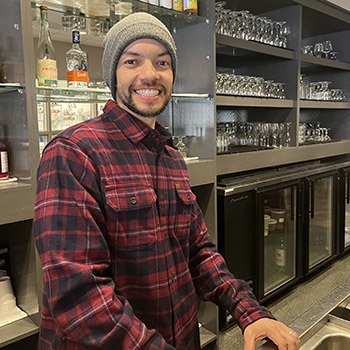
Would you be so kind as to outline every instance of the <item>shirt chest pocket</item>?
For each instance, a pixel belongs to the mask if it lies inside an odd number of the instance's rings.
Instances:
[[[109,237],[116,250],[134,250],[147,249],[155,242],[157,234],[157,227],[159,227],[159,222],[156,205],[157,197],[153,189],[149,187],[116,188],[113,186],[106,185],[105,191],[107,206],[107,224]]]
[[[196,197],[191,190],[189,186],[177,185],[175,186],[176,194],[178,198],[176,210],[175,231],[176,235],[180,238],[180,236],[188,236],[190,229],[191,219],[192,205],[196,202]]]

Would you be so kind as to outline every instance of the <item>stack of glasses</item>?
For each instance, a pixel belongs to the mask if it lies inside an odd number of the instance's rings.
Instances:
[[[238,75],[227,73],[216,73],[216,93],[220,94],[241,96],[258,97],[274,98],[285,99],[285,94],[284,83],[279,82],[275,82],[272,80],[265,80],[261,77],[247,76]]]
[[[303,79],[303,74],[300,77],[300,99],[310,100],[327,101],[337,101],[342,102],[346,101],[346,97],[342,89],[330,89],[329,86],[331,83],[330,81],[306,82]]]
[[[223,7],[227,4],[225,1],[220,1],[215,3],[215,21],[216,33],[240,39],[254,41],[258,42],[283,48],[287,48],[287,39],[291,32],[290,27],[288,26],[286,21],[275,21],[269,18],[255,15],[246,10],[242,11],[234,11]]]
[[[216,142],[217,154],[236,152],[239,151],[275,148],[290,147],[291,143],[291,137],[290,133],[291,123],[277,123],[255,122],[227,122],[225,123],[217,123],[216,134]]]

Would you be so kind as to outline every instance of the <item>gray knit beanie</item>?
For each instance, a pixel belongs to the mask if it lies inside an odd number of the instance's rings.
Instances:
[[[137,12],[124,18],[115,24],[108,32],[103,42],[104,51],[102,61],[103,73],[103,77],[107,85],[110,89],[114,100],[116,100],[116,69],[121,55],[127,46],[136,40],[144,38],[154,39],[162,44],[167,50],[171,56],[174,79],[175,80],[177,68],[177,58],[175,42],[166,26],[159,20],[155,17],[147,13],[141,12]]]

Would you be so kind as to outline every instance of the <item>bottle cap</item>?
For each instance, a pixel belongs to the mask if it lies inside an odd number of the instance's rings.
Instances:
[[[73,30],[72,33],[72,37],[73,43],[78,43],[79,45],[80,41],[80,35],[79,31],[75,30]]]

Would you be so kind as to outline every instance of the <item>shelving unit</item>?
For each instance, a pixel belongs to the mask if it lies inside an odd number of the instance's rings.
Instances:
[[[219,239],[217,229],[216,187],[217,177],[255,171],[265,168],[350,154],[350,61],[349,50],[345,48],[349,37],[350,13],[328,4],[315,0],[267,0],[263,2],[252,0],[227,0],[227,7],[236,10],[245,10],[277,20],[287,20],[293,30],[286,49],[216,34],[213,19],[215,2],[208,0],[199,0],[199,16],[189,15],[132,0],[128,2],[128,11],[147,11],[159,17],[170,29],[177,44],[179,57],[179,74],[176,81],[172,100],[160,121],[175,135],[190,135],[190,157],[198,155],[199,159],[187,162],[192,188],[203,211],[209,231],[215,242]],[[0,348],[25,339],[38,332],[38,315],[39,295],[41,276],[36,271],[35,251],[31,235],[31,223],[36,182],[34,178],[39,157],[39,137],[51,137],[61,130],[52,128],[38,131],[37,103],[45,106],[49,113],[51,103],[79,103],[95,106],[91,116],[98,115],[97,105],[104,104],[109,97],[108,90],[92,89],[51,89],[35,87],[35,50],[39,29],[38,5],[24,0],[13,0],[2,7],[0,30],[7,35],[0,38],[1,48],[5,48],[7,59],[12,59],[18,66],[16,79],[8,83],[0,83],[0,102],[7,112],[0,114],[0,123],[8,126],[11,175],[19,178],[18,182],[0,184],[0,242],[5,241],[13,250],[27,246],[22,258],[13,262],[15,270],[24,271],[23,263],[29,265],[25,276],[14,274],[14,284],[19,293],[19,306],[29,314],[26,319],[4,327],[0,327]],[[216,155],[215,132],[218,111],[224,110],[244,112],[246,121],[291,122],[292,147],[270,150],[220,155]],[[110,14],[108,4],[99,0],[87,0],[75,17],[86,21],[86,29],[81,36],[82,46],[89,56],[90,81],[102,81],[101,61],[103,36],[116,20],[109,20]],[[244,75],[258,76],[285,83],[286,99],[275,99],[215,95],[215,72],[218,67]],[[57,55],[59,79],[66,80],[65,53],[70,47],[71,37],[70,30],[62,26],[62,18],[72,10],[72,0],[62,0],[61,5],[54,1],[45,1],[49,6],[49,20],[52,37]],[[332,80],[335,87],[343,88],[349,99],[345,102],[315,101],[299,100],[299,84],[300,74],[306,74],[310,81]],[[330,126],[334,132],[334,140],[341,141],[312,145],[298,145],[299,122],[318,120]],[[199,303],[199,320],[202,324],[201,331],[202,347],[213,348],[217,347],[218,323],[217,308],[211,304]],[[332,40],[338,52],[338,62],[301,54],[301,46],[326,39]],[[16,45],[15,49],[5,40],[8,35]]]

